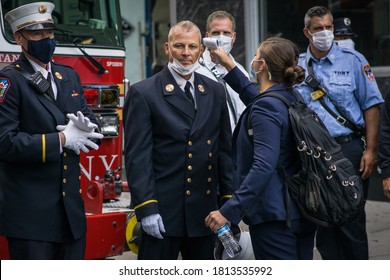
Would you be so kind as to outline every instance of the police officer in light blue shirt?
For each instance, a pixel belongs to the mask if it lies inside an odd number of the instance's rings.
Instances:
[[[303,83],[296,86],[308,106],[314,110],[327,127],[330,133],[337,141],[341,145],[344,155],[348,157],[363,180],[364,190],[366,199],[368,190],[368,179],[374,170],[376,164],[377,144],[380,114],[380,105],[383,101],[370,66],[364,56],[356,51],[342,48],[333,42],[333,18],[331,13],[327,8],[316,6],[307,11],[304,21],[304,35],[309,39],[309,45],[306,53],[300,54],[299,63],[306,71],[306,75],[313,75],[319,83],[317,87],[312,78]],[[316,245],[323,259],[368,259],[368,244],[366,231],[365,212],[363,211],[358,221],[346,226],[331,228],[318,227]]]

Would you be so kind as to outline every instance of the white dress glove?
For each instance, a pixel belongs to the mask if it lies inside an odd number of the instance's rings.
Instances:
[[[83,113],[80,111],[78,111],[76,116],[72,113],[67,115],[68,118],[73,121],[74,125],[80,129],[87,132],[93,132],[98,126],[90,121],[88,117],[84,117]]]
[[[93,138],[98,139],[102,139],[103,135],[99,133],[91,132],[87,132],[78,128],[74,123],[72,119],[70,119],[68,125],[58,125],[57,128],[58,131],[62,131],[65,137],[65,142],[64,147],[74,150],[76,154],[80,154],[80,150],[81,150],[87,153],[90,150],[86,147],[88,146],[93,149],[97,150],[100,147],[89,139]],[[69,116],[71,114],[68,114],[68,118]]]
[[[141,223],[143,228],[146,233],[154,237],[159,239],[163,239],[163,237],[160,232],[165,233],[165,230],[161,215],[160,217],[160,214],[153,214],[148,216],[141,219]]]

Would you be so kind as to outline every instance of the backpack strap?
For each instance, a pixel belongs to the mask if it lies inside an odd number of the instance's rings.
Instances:
[[[288,185],[290,184],[290,180],[289,176],[287,176],[285,171],[283,167],[279,163],[276,168],[279,175],[285,183],[284,191],[285,193],[285,197],[284,201],[286,210],[286,226],[291,229],[291,202],[290,195],[288,189]],[[278,99],[284,103],[289,109],[292,103],[286,98],[280,94],[274,92],[270,92],[265,94],[261,94],[252,101],[250,105],[250,109],[248,114],[246,126],[249,138],[252,139],[253,137],[253,130],[251,122],[252,106],[256,101],[262,98],[267,97],[272,97]],[[300,102],[302,98],[296,90],[292,90],[293,94]]]
[[[248,134],[251,138],[253,135],[253,130],[251,122],[252,107],[255,102],[260,99],[266,97],[273,97],[280,100],[281,101],[289,108],[291,104],[291,103],[288,99],[281,95],[275,92],[268,92],[270,93],[262,94],[261,94],[254,99],[249,106],[251,107],[249,111],[247,121],[246,126],[248,133]],[[293,92],[295,97],[296,92],[294,91]]]

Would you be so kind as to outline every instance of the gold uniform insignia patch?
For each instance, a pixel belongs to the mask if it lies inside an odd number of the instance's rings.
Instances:
[[[62,80],[62,76],[61,73],[57,72],[55,72],[55,76],[59,79]]]
[[[174,90],[174,86],[172,84],[168,84],[167,86],[166,84],[165,90],[168,92],[172,92]]]
[[[205,90],[204,86],[202,85],[198,85],[198,90],[203,93]]]

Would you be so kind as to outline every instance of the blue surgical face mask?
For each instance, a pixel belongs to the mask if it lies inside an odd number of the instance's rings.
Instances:
[[[54,38],[46,38],[36,41],[28,40],[28,48],[27,52],[32,56],[38,60],[45,64],[49,63],[55,50],[56,42]]]
[[[259,62],[263,59],[258,60],[260,59],[255,59],[255,57],[254,57],[251,62],[250,65],[251,74],[253,78],[257,79],[257,74],[261,72],[260,70],[256,71],[253,70],[253,62],[255,61]]]
[[[261,72],[261,70],[255,71],[253,69],[253,62],[255,61],[259,61],[257,62],[263,61],[265,63],[264,59],[263,58],[259,59],[257,59],[253,58],[250,64],[251,69],[251,73],[253,77],[253,78],[257,79],[257,74]],[[271,82],[272,80],[272,76],[270,72],[268,71],[267,70],[268,76],[268,78]]]

